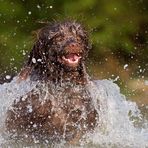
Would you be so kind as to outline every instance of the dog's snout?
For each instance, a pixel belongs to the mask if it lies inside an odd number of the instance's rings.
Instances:
[[[79,45],[75,42],[73,42],[69,44],[69,47],[72,48],[77,48],[78,46]]]
[[[69,38],[65,44],[65,47],[69,47],[70,49],[74,49],[79,48],[80,44],[79,46],[79,42],[78,44],[77,41],[75,39],[71,38],[70,39]]]

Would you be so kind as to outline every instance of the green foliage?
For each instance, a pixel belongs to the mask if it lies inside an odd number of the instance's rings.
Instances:
[[[31,32],[45,25],[38,22],[51,22],[55,19],[56,20],[61,20],[67,18],[72,18],[76,19],[84,24],[91,32],[91,38],[93,45],[93,50],[96,55],[105,55],[105,50],[102,49],[108,49],[113,52],[117,52],[121,50],[127,55],[133,53],[137,54],[139,50],[144,49],[144,52],[139,56],[139,60],[145,59],[145,62],[148,62],[147,57],[148,51],[147,47],[148,31],[148,21],[147,17],[148,11],[148,0],[127,0],[129,1],[121,0],[84,0],[31,0],[33,1],[25,0],[0,0],[0,33],[1,31],[0,40],[0,74],[6,70],[11,71],[10,67],[16,66],[19,67],[21,66],[25,57],[22,53],[30,51],[33,41],[31,37]]]

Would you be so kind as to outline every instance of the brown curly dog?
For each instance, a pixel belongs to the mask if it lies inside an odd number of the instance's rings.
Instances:
[[[65,22],[55,23],[47,26],[39,30],[37,35],[37,39],[30,54],[29,58],[26,64],[22,70],[19,75],[19,80],[24,80],[29,77],[31,81],[37,81],[38,83],[35,90],[34,89],[24,96],[19,99],[21,100],[15,100],[14,103],[8,111],[7,113],[6,124],[7,132],[14,138],[27,138],[30,140],[37,140],[43,142],[58,142],[63,140],[69,143],[75,143],[79,141],[85,133],[93,131],[97,124],[98,114],[93,105],[92,100],[86,87],[88,80],[88,76],[85,70],[85,60],[89,51],[90,47],[87,33],[80,23],[73,21],[63,21]]]

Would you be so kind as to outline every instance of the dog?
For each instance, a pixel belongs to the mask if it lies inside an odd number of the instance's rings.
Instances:
[[[86,72],[85,63],[90,47],[89,39],[88,38],[88,34],[84,27],[79,23],[75,21],[64,21],[47,25],[37,31],[37,38],[31,51],[28,60],[26,64],[19,74],[19,81],[24,81],[28,78],[30,78],[30,81],[36,81],[37,83],[36,89],[32,90],[18,100],[15,100],[11,107],[7,112],[7,115],[5,123],[7,131],[11,137],[15,138],[19,138],[39,141],[40,142],[46,141],[51,142],[55,142],[64,141],[71,144],[76,143],[88,132],[93,131],[97,125],[98,114],[92,102],[92,99],[86,87],[90,78]]]

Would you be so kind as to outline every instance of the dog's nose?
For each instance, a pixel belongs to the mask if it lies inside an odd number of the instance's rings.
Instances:
[[[77,48],[78,47],[78,43],[73,42],[69,44],[69,47],[72,48]]]

